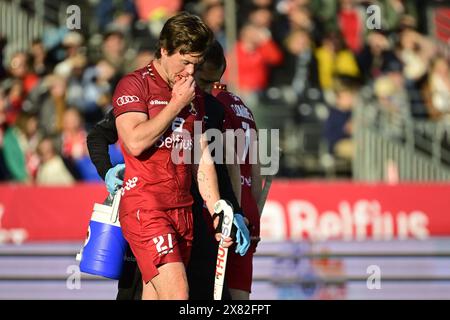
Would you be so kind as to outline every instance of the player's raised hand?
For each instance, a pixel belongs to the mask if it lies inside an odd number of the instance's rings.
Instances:
[[[171,102],[173,102],[182,110],[186,105],[190,104],[195,97],[195,82],[193,76],[188,76],[186,77],[179,77],[172,89],[172,95]]]

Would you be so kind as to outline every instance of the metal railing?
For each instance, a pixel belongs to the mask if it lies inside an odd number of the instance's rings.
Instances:
[[[443,181],[450,180],[450,145],[447,140],[450,135],[450,122],[444,120],[437,122],[429,120],[418,120],[404,114],[388,112],[378,105],[373,98],[360,104],[355,110],[355,158],[353,162],[353,179],[364,181],[389,181],[393,182],[402,181]]]
[[[32,1],[26,0],[0,0],[0,35],[6,38],[8,42],[5,52],[7,58],[13,53],[19,51],[26,51],[29,47],[34,39],[43,37],[45,31],[54,28],[61,23],[62,16],[65,6],[63,2],[56,2],[41,0]]]
[[[42,35],[44,31],[44,21],[36,15],[32,17],[20,7],[20,1],[14,1],[8,2],[6,1],[0,1],[0,34],[8,39],[8,43],[7,54],[13,51],[22,51],[27,49],[33,39]]]

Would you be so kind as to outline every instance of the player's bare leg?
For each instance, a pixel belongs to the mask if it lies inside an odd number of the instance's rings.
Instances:
[[[144,281],[143,282],[143,287],[142,296],[142,300],[158,300],[158,298],[159,298],[155,288],[151,281],[149,281],[146,285]]]
[[[173,262],[165,264],[158,268],[159,274],[151,280],[151,281],[155,288],[157,293],[160,300],[188,300],[188,284],[184,264],[181,262]]]
[[[235,289],[230,288],[229,290],[233,300],[249,300],[249,292],[243,290]]]

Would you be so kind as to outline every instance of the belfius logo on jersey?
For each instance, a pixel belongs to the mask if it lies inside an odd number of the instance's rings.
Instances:
[[[171,126],[172,132],[169,136],[161,136],[154,146],[161,148],[192,151],[193,147],[193,141],[190,133],[186,130],[183,127],[185,123],[185,119],[180,117],[176,117],[173,121]]]

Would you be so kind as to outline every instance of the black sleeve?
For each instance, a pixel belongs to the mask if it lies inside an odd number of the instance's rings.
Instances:
[[[118,138],[117,132],[115,124],[115,118],[111,110],[105,116],[105,118],[94,126],[94,127],[90,132],[87,137],[87,145],[90,157],[93,163],[96,168],[99,175],[104,179],[108,170],[112,167],[108,150],[110,144],[113,144],[117,142]]]
[[[205,94],[205,112],[206,116],[205,129],[217,129],[222,131],[224,118],[225,118],[225,111],[223,105],[213,96],[209,94]]]
[[[205,97],[205,108],[207,119],[206,117],[205,129],[218,129],[222,131],[223,124],[225,113],[223,105],[215,98],[211,95],[207,94]],[[232,205],[235,211],[243,213],[241,208],[234,193],[228,172],[225,164],[217,164],[216,162],[215,167],[217,175],[220,195],[222,199],[228,200]]]

